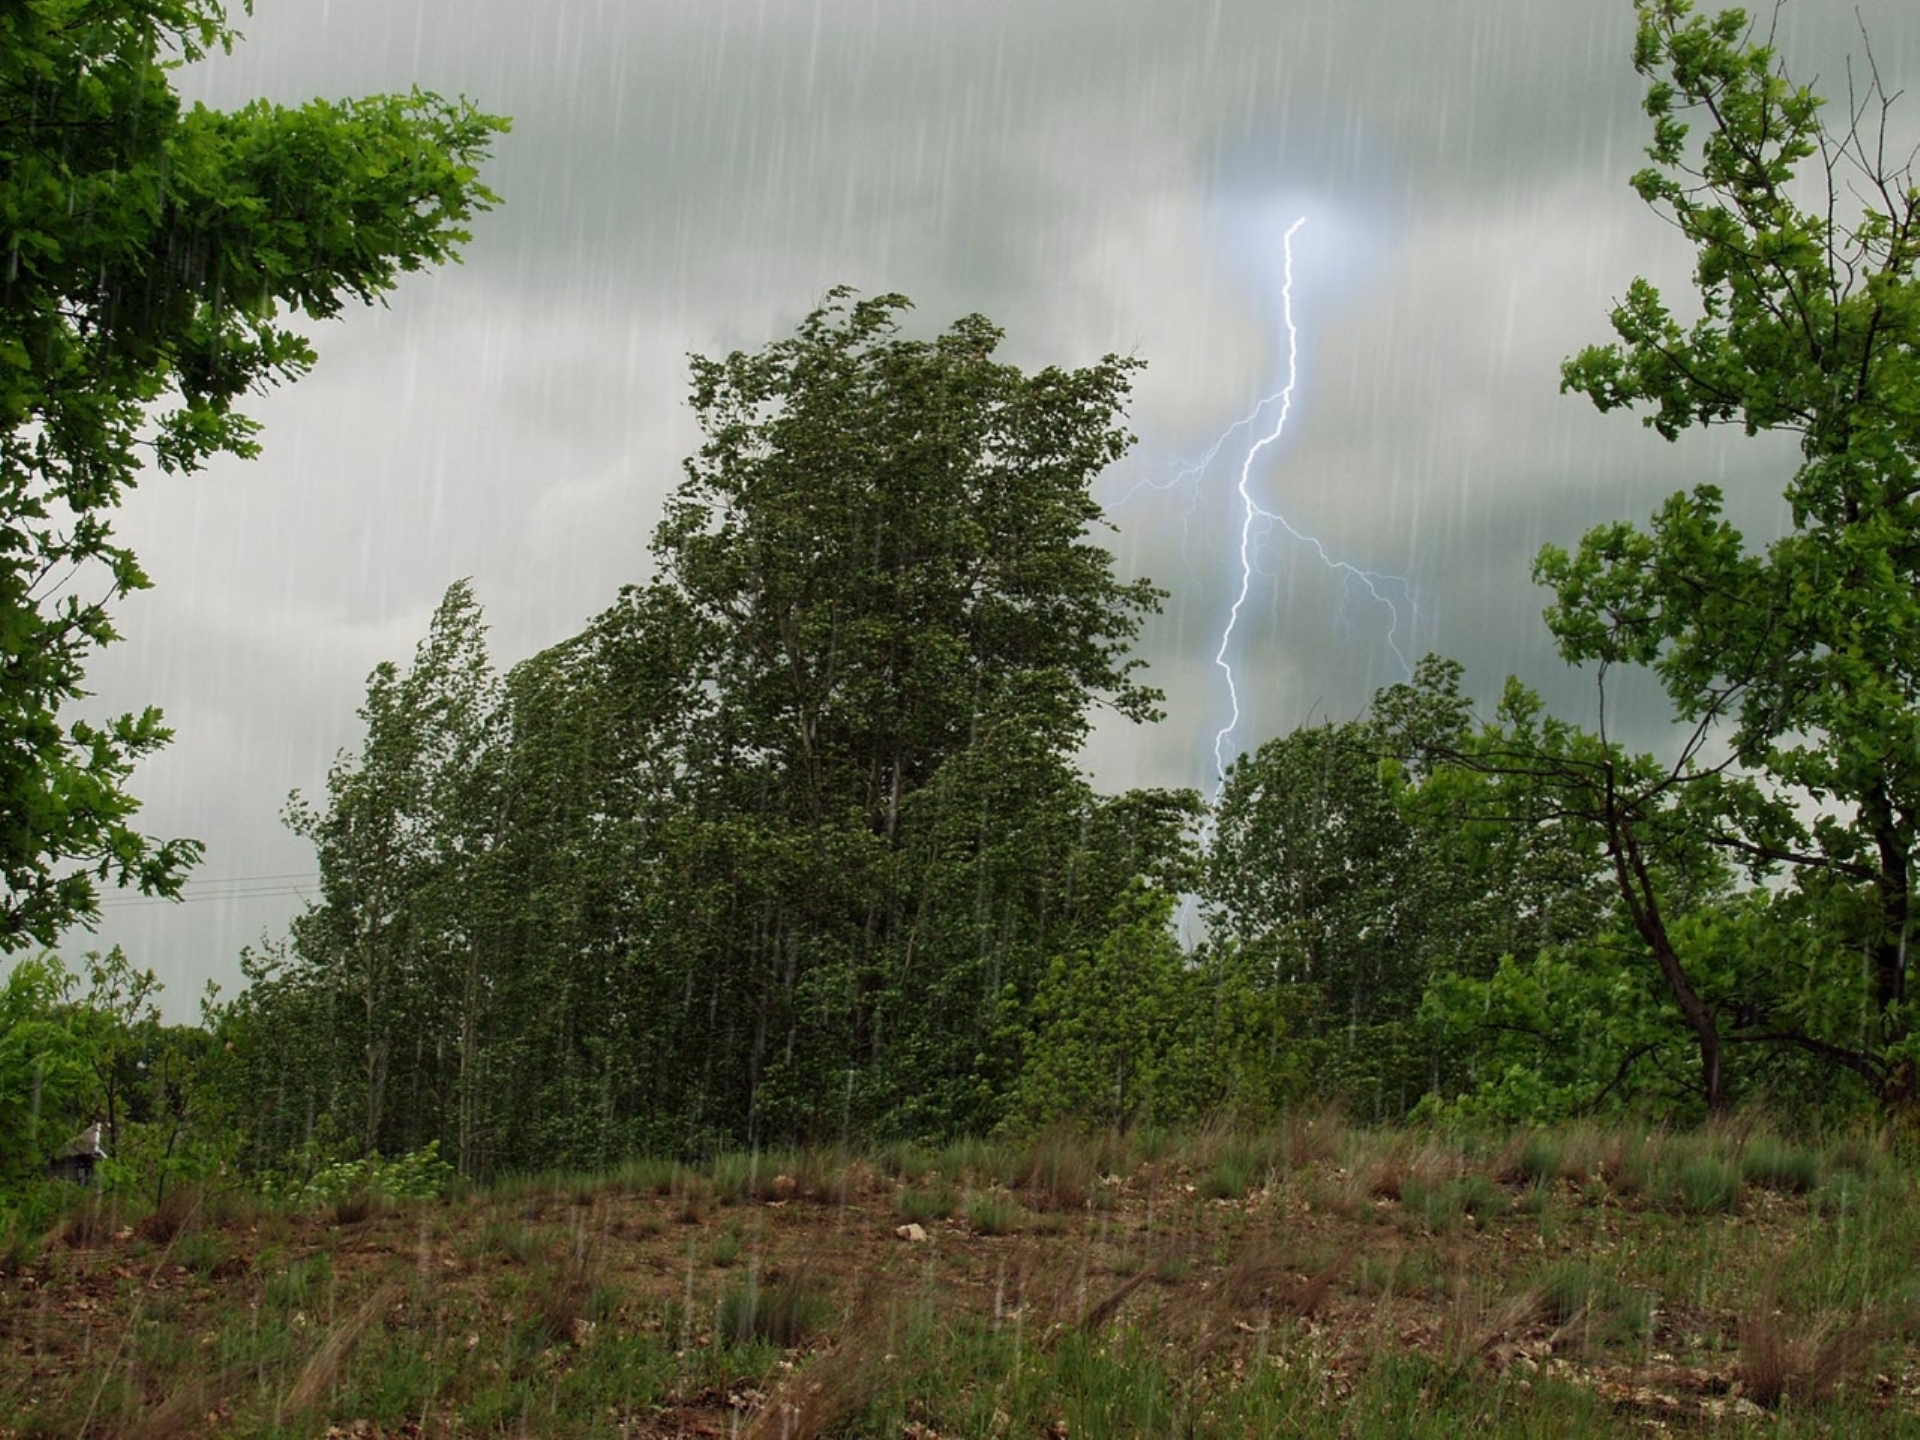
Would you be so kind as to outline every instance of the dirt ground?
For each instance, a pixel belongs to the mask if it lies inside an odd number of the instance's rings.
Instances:
[[[1749,1188],[1732,1212],[1704,1219],[1633,1204],[1577,1179],[1459,1189],[1457,1173],[1417,1194],[1403,1165],[1346,1168],[1327,1160],[1241,1194],[1210,1195],[1206,1167],[1159,1161],[1122,1174],[1033,1175],[1006,1187],[953,1184],[946,1216],[936,1176],[909,1185],[856,1162],[825,1176],[762,1175],[731,1193],[690,1172],[641,1190],[575,1181],[349,1213],[291,1214],[216,1198],[128,1225],[110,1202],[0,1277],[0,1440],[32,1435],[252,1433],[270,1393],[275,1415],[325,1401],[346,1375],[369,1394],[403,1357],[438,1374],[448,1414],[514,1366],[549,1377],[584,1367],[607,1335],[654,1336],[664,1369],[655,1390],[621,1422],[623,1435],[732,1435],[838,1365],[888,1363],[915,1313],[974,1320],[1045,1347],[1064,1334],[1134,1330],[1156,1336],[1181,1365],[1231,1373],[1282,1345],[1310,1353],[1331,1399],[1386,1348],[1488,1376],[1554,1375],[1653,1425],[1761,1417],[1768,1344],[1801,1387],[1847,1386],[1890,1414],[1920,1415],[1920,1352],[1906,1314],[1876,1308],[1870,1320],[1789,1312],[1765,1287],[1790,1268],[1816,1221],[1805,1198]],[[722,1357],[742,1293],[811,1297],[789,1333],[763,1331],[779,1355],[764,1366]],[[323,1434],[418,1435],[436,1430],[431,1406],[417,1419],[338,1423]]]

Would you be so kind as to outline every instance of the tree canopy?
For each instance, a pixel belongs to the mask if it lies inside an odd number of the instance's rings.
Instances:
[[[1158,695],[1139,681],[1128,644],[1161,595],[1149,582],[1117,580],[1090,483],[1131,442],[1119,419],[1134,361],[1024,372],[995,358],[1001,332],[975,315],[926,340],[901,334],[906,300],[835,292],[785,340],[692,365],[692,404],[705,436],[652,539],[657,578],[627,591],[578,635],[491,680],[473,596],[454,586],[408,671],[377,670],[367,690],[365,745],[334,767],[324,807],[295,805],[292,819],[319,847],[323,899],[296,926],[290,951],[263,964],[247,1023],[312,1056],[326,1093],[287,1093],[289,1124],[314,1111],[389,1153],[438,1139],[470,1174],[531,1158],[868,1133],[922,1134],[990,1127],[1020,1108],[1056,1104],[1058,1085],[1015,1093],[1027,1052],[1088,997],[1055,962],[1069,953],[1111,956],[1129,986],[1136,955],[1159,991],[1182,990],[1164,910],[1189,877],[1196,798],[1184,792],[1098,795],[1073,764],[1093,704],[1150,721]],[[1203,1085],[1160,1079],[1122,1087],[1124,1104],[1194,1105]]]
[[[1783,485],[1791,523],[1776,540],[1751,544],[1707,487],[1671,496],[1645,524],[1611,523],[1537,557],[1564,659],[1591,668],[1602,705],[1595,725],[1550,714],[1531,688],[1510,679],[1483,718],[1462,691],[1462,667],[1437,656],[1359,716],[1277,737],[1237,760],[1211,808],[1188,790],[1100,793],[1076,762],[1096,705],[1152,722],[1161,698],[1140,676],[1136,635],[1164,597],[1149,580],[1124,580],[1091,485],[1130,445],[1123,411],[1136,361],[1026,371],[997,359],[1001,330],[980,315],[917,334],[903,297],[836,290],[790,336],[719,358],[693,357],[690,404],[703,435],[651,538],[649,580],[626,587],[577,634],[498,674],[466,582],[449,589],[410,662],[370,676],[363,737],[330,771],[324,797],[291,802],[290,823],[315,843],[319,899],[286,938],[247,957],[249,988],[209,1017],[220,1044],[161,1038],[124,957],[89,968],[93,991],[49,959],[21,965],[0,1001],[22,1020],[0,1060],[60,1105],[139,1108],[149,1145],[194,1130],[171,1086],[129,1085],[125,1057],[159,1055],[202,1088],[194,1115],[244,1115],[244,1162],[281,1171],[405,1154],[476,1177],[642,1153],[927,1138],[1062,1125],[1148,1126],[1252,1114],[1313,1097],[1377,1120],[1410,1114],[1541,1123],[1576,1114],[1643,1112],[1672,1120],[1766,1096],[1807,1116],[1915,1103],[1917,1040],[1905,988],[1920,798],[1915,186],[1883,161],[1878,81],[1834,125],[1739,13],[1698,18],[1684,0],[1641,0],[1636,63],[1647,79],[1651,164],[1633,182],[1695,248],[1698,318],[1684,322],[1644,280],[1622,301],[1612,342],[1566,363],[1566,387],[1671,439],[1720,423],[1799,436],[1802,456]],[[219,392],[180,379],[199,330],[167,340],[153,394],[133,394],[125,443],[182,464],[252,443]],[[466,210],[491,201],[458,157],[477,154],[494,122],[422,97],[398,103],[458,176],[419,258],[446,258]],[[44,488],[43,531],[117,555],[98,513],[133,471],[14,467]],[[1620,743],[1608,687],[1624,667],[1663,686],[1674,729],[1667,743],[1640,754]],[[233,323],[266,356],[276,307],[327,308],[273,289],[266,308],[229,311],[230,273],[188,306],[195,323]],[[54,733],[116,783],[155,721]],[[163,890],[189,856],[135,837],[110,814],[111,863]],[[93,512],[55,510],[75,475],[112,482]],[[41,455],[57,410],[42,407],[15,430],[19,455]],[[166,425],[198,408],[205,452],[167,451]],[[52,917],[91,893],[13,888]],[[119,354],[78,309],[71,345]]]
[[[1797,435],[1802,459],[1784,488],[1792,526],[1776,540],[1755,548],[1723,517],[1721,492],[1708,485],[1671,497],[1645,528],[1622,522],[1592,530],[1574,551],[1544,549],[1535,573],[1555,594],[1546,618],[1565,659],[1597,667],[1647,666],[1659,680],[1683,732],[1679,760],[1631,779],[1597,765],[1623,878],[1673,990],[1708,1048],[1729,1012],[1692,999],[1685,959],[1659,936],[1658,896],[1631,874],[1638,834],[1675,820],[1759,877],[1780,871],[1825,916],[1838,949],[1867,955],[1869,1027],[1828,1031],[1786,1003],[1746,1006],[1729,1039],[1801,1047],[1866,1076],[1902,1104],[1917,1095],[1906,973],[1920,795],[1920,377],[1919,192],[1911,168],[1886,159],[1890,103],[1876,74],[1833,124],[1822,99],[1789,78],[1740,10],[1698,17],[1687,0],[1641,0],[1635,65],[1646,78],[1653,139],[1633,187],[1695,247],[1698,319],[1683,325],[1650,282],[1636,279],[1612,317],[1617,340],[1567,362],[1563,382],[1605,411],[1631,407],[1670,441],[1693,427],[1730,424]]]
[[[149,583],[135,555],[113,536],[111,511],[148,470],[191,472],[217,454],[256,455],[256,424],[236,406],[250,390],[300,377],[315,361],[309,324],[390,292],[402,274],[456,258],[474,215],[496,203],[477,171],[504,120],[425,92],[287,107],[259,101],[229,113],[182,104],[170,81],[178,65],[229,48],[237,37],[215,0],[20,0],[0,13],[0,772],[0,951],[51,941],[68,924],[93,917],[100,881],[173,895],[200,848],[190,840],[157,841],[136,831],[126,781],[135,762],[169,738],[156,709],[102,723],[63,722],[61,711],[81,695],[87,656],[114,638],[112,603]]]

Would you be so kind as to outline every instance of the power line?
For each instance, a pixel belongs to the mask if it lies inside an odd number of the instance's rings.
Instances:
[[[186,882],[177,901],[163,896],[116,893],[107,894],[98,902],[102,910],[149,905],[166,905],[292,898],[306,898],[307,890],[319,882],[318,872],[307,871],[264,875],[217,877]]]

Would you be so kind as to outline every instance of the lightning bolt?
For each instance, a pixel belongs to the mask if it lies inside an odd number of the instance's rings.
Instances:
[[[1324,565],[1350,583],[1358,583],[1389,615],[1386,644],[1409,677],[1413,671],[1400,645],[1401,606],[1387,591],[1397,587],[1412,610],[1412,589],[1404,579],[1365,570],[1330,554],[1321,540],[1300,530],[1280,512],[1263,507],[1253,494],[1253,466],[1261,452],[1280,441],[1286,430],[1297,380],[1299,337],[1293,311],[1294,259],[1293,238],[1306,223],[1304,215],[1291,223],[1283,237],[1284,277],[1282,291],[1282,313],[1287,342],[1285,379],[1280,391],[1261,400],[1251,413],[1227,429],[1192,473],[1202,471],[1215,458],[1231,434],[1254,423],[1276,401],[1279,409],[1270,428],[1261,434],[1245,452],[1235,486],[1242,507],[1239,540],[1240,581],[1213,660],[1225,679],[1231,716],[1214,738],[1216,783],[1224,785],[1227,743],[1242,719],[1236,674],[1229,656],[1241,612],[1250,594],[1257,537],[1278,529],[1311,548]]]

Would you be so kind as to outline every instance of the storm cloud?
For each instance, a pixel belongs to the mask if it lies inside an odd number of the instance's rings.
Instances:
[[[147,829],[209,843],[187,905],[110,900],[100,937],[159,969],[181,1014],[208,977],[232,984],[240,945],[280,931],[314,878],[312,853],[277,820],[289,789],[318,794],[374,664],[408,656],[446,584],[472,576],[504,665],[566,636],[648,569],[647,536],[696,436],[684,404],[685,358],[776,339],[836,284],[910,294],[928,331],[976,310],[1007,327],[1006,356],[1023,364],[1084,364],[1111,350],[1145,358],[1130,422],[1141,443],[1100,485],[1121,566],[1173,592],[1142,650],[1170,701],[1159,728],[1100,724],[1084,758],[1102,785],[1207,784],[1226,699],[1211,661],[1236,578],[1235,448],[1187,484],[1180,473],[1284,377],[1279,235],[1298,217],[1299,382],[1287,435],[1251,472],[1263,502],[1351,565],[1405,578],[1419,604],[1389,641],[1386,612],[1303,542],[1279,535],[1264,547],[1233,651],[1244,675],[1238,750],[1316,716],[1349,716],[1426,649],[1458,656],[1483,700],[1513,671],[1577,712],[1587,684],[1552,658],[1527,570],[1534,550],[1704,479],[1724,485],[1750,532],[1772,533],[1791,448],[1720,434],[1675,446],[1557,392],[1560,360],[1606,334],[1606,311],[1636,273],[1683,291],[1691,256],[1625,185],[1645,142],[1628,0],[1002,0],[964,5],[918,0],[541,0],[261,0],[236,51],[181,72],[183,92],[215,106],[426,87],[514,117],[487,177],[506,203],[479,223],[464,266],[409,279],[390,306],[322,327],[316,373],[257,402],[266,456],[143,486],[119,522],[157,584],[121,612],[125,639],[92,667],[99,708],[161,704],[179,738],[135,777]],[[1789,69],[1838,96],[1865,49],[1850,6],[1790,0],[1773,21]],[[1920,74],[1920,15],[1904,0],[1871,0],[1858,14],[1891,87]],[[1920,133],[1919,102],[1896,112],[1901,138]]]

